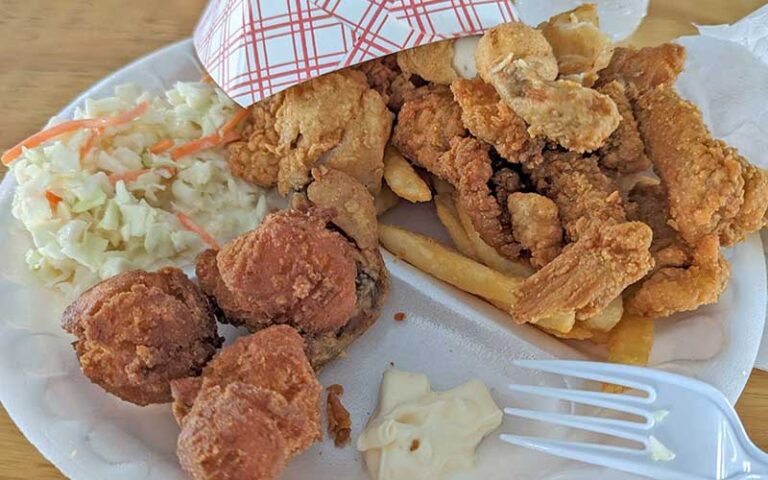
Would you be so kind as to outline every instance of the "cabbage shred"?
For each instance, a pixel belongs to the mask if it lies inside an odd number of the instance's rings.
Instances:
[[[17,183],[12,212],[31,235],[34,246],[26,254],[26,264],[46,285],[76,294],[99,281],[131,269],[153,270],[166,266],[186,267],[192,264],[197,254],[206,247],[198,235],[184,228],[175,215],[180,211],[222,243],[255,227],[268,212],[266,191],[234,177],[227,164],[225,148],[210,149],[172,161],[168,152],[153,155],[148,149],[161,140],[170,139],[177,145],[214,133],[234,114],[237,106],[215,86],[197,82],[179,82],[162,97],[153,97],[132,84],[116,87],[114,97],[86,101],[84,107],[75,111],[75,118],[93,118],[113,115],[128,110],[143,101],[150,101],[150,109],[135,121],[99,132],[93,147],[81,158],[80,151],[94,132],[84,130],[63,136],[33,149],[26,149],[10,167]],[[110,176],[138,170],[148,171],[134,180],[111,182]],[[62,199],[54,205],[47,200],[46,192]]]

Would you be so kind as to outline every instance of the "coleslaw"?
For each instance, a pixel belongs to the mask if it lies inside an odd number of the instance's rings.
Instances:
[[[48,286],[76,293],[101,280],[131,269],[153,270],[165,266],[183,267],[192,264],[196,255],[203,249],[228,240],[255,227],[269,211],[266,192],[233,176],[228,166],[224,142],[236,138],[235,125],[246,115],[215,85],[199,82],[179,82],[163,96],[154,96],[134,85],[125,85],[115,88],[115,96],[96,100],[88,99],[68,123],[53,118],[48,128],[65,132],[28,149],[20,143],[16,157],[9,160],[11,171],[17,181],[12,212],[31,235],[34,246],[26,253],[26,262],[31,271]],[[136,114],[135,118],[123,122],[120,118]]]

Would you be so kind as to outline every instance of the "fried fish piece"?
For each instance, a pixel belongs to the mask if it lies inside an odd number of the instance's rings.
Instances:
[[[716,235],[709,235],[702,238],[692,250],[692,260],[687,267],[663,267],[656,271],[628,296],[625,306],[628,312],[642,316],[653,318],[662,318],[677,312],[696,310],[699,306],[717,302],[729,279],[729,267],[720,250],[720,245]]]
[[[539,161],[543,143],[540,139],[533,139],[528,132],[528,127],[523,119],[512,110],[500,97],[493,86],[478,78],[469,80],[461,79],[455,81],[450,85],[454,98],[461,108],[461,118],[464,125],[474,136],[493,146],[500,155],[512,163],[535,163]]]
[[[626,216],[617,184],[600,170],[595,157],[584,157],[578,153],[568,152],[547,151],[544,155],[545,159],[541,165],[531,170],[531,175],[536,184],[536,189],[545,194],[554,201],[559,210],[559,215],[568,238],[572,241],[578,240],[583,232],[595,225],[603,227],[612,224],[625,222]]]
[[[619,124],[620,118],[617,108],[611,99],[607,96],[568,80],[554,80],[557,75],[557,62],[551,48],[541,32],[520,23],[507,23],[490,29],[479,41],[476,54],[478,71],[484,80],[494,86],[500,96],[529,126],[528,132],[532,136],[541,135],[567,149],[579,152],[591,151],[600,147]]]
[[[547,197],[534,193],[515,192],[509,195],[507,201],[513,235],[516,240],[531,254],[531,264],[536,268],[540,268],[546,265],[560,254],[562,249],[563,232],[558,215],[557,205]]]
[[[632,47],[616,47],[610,62],[606,68],[598,72],[599,78],[597,85],[601,86],[615,80],[626,83],[630,87],[627,93],[631,99],[636,96],[661,85],[672,85],[683,69],[686,56],[685,47],[672,43],[666,43],[656,46],[637,49]]]
[[[655,171],[661,179],[669,195],[671,224],[689,245],[697,245],[700,239],[711,234],[721,235],[720,240],[723,245],[730,245],[751,231],[759,229],[768,204],[768,196],[759,197],[753,193],[765,191],[765,179],[750,168],[748,163],[737,151],[711,136],[697,108],[691,103],[682,99],[671,87],[658,87],[642,95],[635,104],[635,110],[640,130]],[[749,180],[749,204],[745,205],[747,180]]]
[[[453,50],[454,39],[448,39],[401,51],[396,54],[397,63],[403,73],[410,75],[416,75],[429,82],[440,84],[450,85],[453,80],[457,79],[458,75],[453,66],[454,48]]]
[[[619,82],[613,81],[598,88],[598,91],[609,96],[615,103],[621,116],[621,121],[618,127],[608,139],[605,145],[598,150],[601,166],[622,175],[646,171],[652,166],[645,152],[645,147],[639,133],[637,124],[630,102],[626,95],[624,86]]]
[[[542,318],[575,311],[578,319],[590,318],[599,312],[618,296],[624,289],[644,276],[653,267],[653,260],[649,251],[652,237],[651,229],[642,222],[627,222],[588,230],[577,242],[566,247],[559,256],[524,281],[516,294],[516,301],[509,312],[517,323],[534,322]]]
[[[561,79],[571,80],[588,87],[592,86],[597,78],[597,72],[607,66],[611,59],[614,47],[609,37],[600,31],[596,4],[584,4],[566,12],[561,13],[552,17],[538,26],[544,36],[551,46],[558,63],[559,75]]]

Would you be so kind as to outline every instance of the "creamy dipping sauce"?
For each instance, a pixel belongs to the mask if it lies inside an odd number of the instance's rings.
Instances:
[[[371,477],[376,480],[394,480],[413,479],[436,480],[444,473],[454,470],[469,468],[474,465],[475,449],[484,437],[500,426],[503,414],[494,401],[485,385],[480,380],[472,380],[451,390],[433,392],[428,378],[422,374],[391,369],[385,372],[380,391],[379,411],[357,440],[357,449],[362,451]]]

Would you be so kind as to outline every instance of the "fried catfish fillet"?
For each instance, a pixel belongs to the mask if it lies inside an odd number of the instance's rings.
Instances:
[[[638,49],[630,47],[617,47],[607,67],[599,72],[598,87],[615,80],[625,83],[629,86],[628,93],[630,98],[661,85],[672,85],[683,69],[686,57],[685,48],[673,43],[666,43],[653,47],[646,47]]]
[[[732,148],[712,137],[696,107],[682,98],[670,87],[658,87],[642,95],[635,104],[635,111],[648,154],[668,193],[671,224],[688,244],[694,246],[705,236],[717,234],[722,245],[730,245],[762,227],[768,203],[766,179],[763,173],[751,165]]]
[[[608,139],[605,145],[598,150],[601,166],[620,175],[642,172],[647,170],[652,166],[646,154],[644,145],[639,133],[637,123],[629,100],[626,95],[625,89],[622,83],[613,81],[598,88],[600,92],[609,96],[615,103],[621,116],[621,121],[618,127]]]
[[[517,299],[510,312],[517,323],[534,322],[544,317],[576,311],[577,319],[590,318],[603,309],[627,287],[643,277],[653,267],[653,260],[649,251],[652,237],[651,229],[642,222],[626,222],[589,230],[576,242],[565,248],[562,254],[524,281],[516,295]]]

